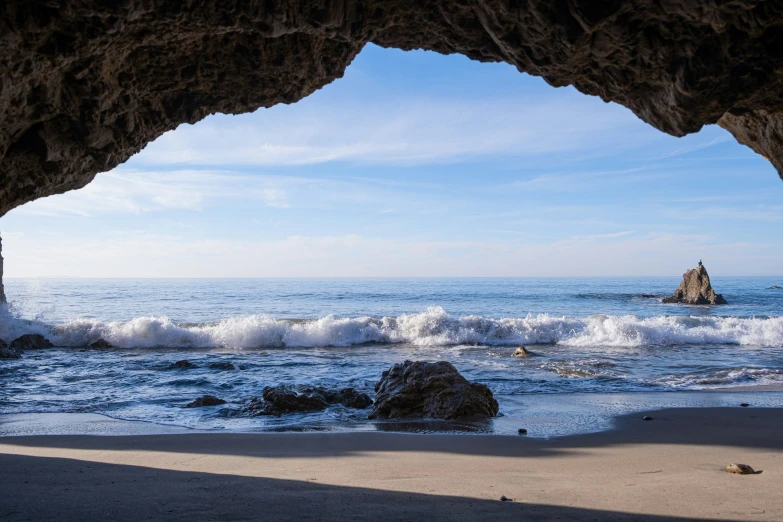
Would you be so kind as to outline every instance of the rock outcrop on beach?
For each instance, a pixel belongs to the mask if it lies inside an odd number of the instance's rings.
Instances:
[[[189,403],[184,407],[188,408],[192,408],[207,407],[221,405],[226,404],[226,401],[215,396],[209,395],[205,395],[200,397]]]
[[[375,385],[376,395],[374,404],[368,419],[418,418],[450,420],[465,417],[494,417],[499,411],[498,405],[487,385],[467,381],[452,364],[446,361],[432,362],[406,361],[401,364],[396,364],[383,373],[381,380]]]
[[[262,399],[253,398],[245,407],[243,412],[251,416],[264,415],[282,415],[296,413],[304,413],[321,411],[335,404],[341,404],[350,408],[363,409],[369,406],[372,402],[368,395],[360,393],[351,387],[337,390],[331,390],[319,387],[304,387],[300,393],[285,385],[263,388]]]
[[[20,350],[13,349],[8,346],[5,340],[0,339],[0,359],[16,359],[20,358],[23,352]]]
[[[716,294],[711,284],[707,271],[703,264],[700,261],[697,268],[688,270],[683,276],[683,280],[678,288],[674,293],[672,297],[663,299],[663,303],[678,303],[696,305],[707,305],[728,304],[726,300],[720,294]]]
[[[783,171],[783,53],[779,53],[783,22],[783,3],[768,1],[658,0],[602,1],[591,0],[503,2],[384,0],[237,2],[210,0],[198,2],[110,2],[90,0],[75,2],[27,2],[12,0],[0,4],[0,216],[25,202],[83,187],[99,173],[113,169],[166,131],[216,113],[237,114],[300,100],[342,76],[346,68],[367,43],[406,50],[421,49],[447,54],[458,53],[477,61],[509,63],[519,71],[539,76],[555,87],[572,85],[580,92],[624,105],[645,122],[675,137],[699,131],[704,125],[717,123]]]
[[[15,339],[9,346],[12,349],[24,351],[27,350],[32,350],[49,348],[54,347],[52,343],[42,335],[38,334],[25,334]]]

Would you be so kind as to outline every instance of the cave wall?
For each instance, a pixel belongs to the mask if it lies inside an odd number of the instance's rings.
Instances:
[[[520,71],[540,76],[554,86],[573,85],[582,92],[624,105],[649,124],[676,137],[695,132],[705,124],[718,123],[783,171],[783,2],[742,0],[534,0],[242,1],[238,0],[29,1],[9,1],[0,4],[0,214],[34,199],[83,187],[98,173],[115,167],[166,131],[217,112],[239,114],[281,103],[293,103],[340,77],[355,56],[369,41],[387,47],[463,54],[474,60],[511,63]]]

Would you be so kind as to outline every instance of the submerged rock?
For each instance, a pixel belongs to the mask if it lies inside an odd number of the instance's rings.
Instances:
[[[205,395],[200,397],[186,405],[185,407],[188,408],[206,407],[219,405],[226,404],[226,401],[211,395]]]
[[[21,357],[23,351],[9,348],[5,340],[0,339],[0,359],[17,359]]]
[[[445,420],[471,416],[494,417],[498,412],[498,404],[488,387],[484,384],[468,382],[448,361],[434,362],[406,361],[402,364],[396,364],[383,373],[381,380],[375,385],[376,395],[375,402],[368,419],[416,418],[445,419]]]
[[[114,346],[113,345],[104,339],[100,338],[94,342],[89,344],[89,347],[95,349],[106,349],[111,348]]]
[[[198,368],[198,366],[192,363],[187,360],[181,360],[172,364],[167,368],[170,369],[193,369]]]
[[[25,334],[12,341],[9,347],[17,351],[21,350],[22,351],[30,349],[44,349],[53,347],[52,343],[42,335],[38,334]]]
[[[782,287],[778,285],[772,285],[772,286],[768,288],[771,289],[783,289],[783,287]]]
[[[663,303],[678,303],[696,305],[707,305],[728,304],[726,300],[720,294],[716,294],[711,285],[709,277],[705,267],[700,261],[697,268],[688,270],[683,276],[683,280],[678,288],[674,293],[672,297],[663,299]]]
[[[223,370],[228,371],[237,370],[236,366],[229,362],[216,362],[208,364],[208,368],[218,370]]]

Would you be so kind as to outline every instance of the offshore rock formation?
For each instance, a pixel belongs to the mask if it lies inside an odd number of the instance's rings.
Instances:
[[[498,412],[498,404],[486,385],[478,383],[470,383],[447,360],[433,363],[417,361],[406,361],[402,364],[396,364],[383,373],[381,380],[375,385],[376,395],[375,402],[368,419],[420,418],[449,420],[464,417],[495,417]]]
[[[572,85],[582,92],[622,104],[657,129],[679,137],[699,130],[704,124],[717,123],[783,170],[783,3],[758,0],[719,2],[712,0],[580,0],[554,1],[374,0],[243,2],[234,0],[186,2],[151,0],[57,2],[8,0],[0,8],[0,215],[27,201],[81,187],[128,158],[164,132],[216,112],[237,114],[281,103],[293,103],[338,78],[363,46],[370,42],[383,46],[462,54],[474,60],[510,63],[520,71],[540,76],[554,86]]]
[[[728,304],[726,300],[720,294],[716,294],[711,285],[709,277],[706,269],[700,261],[697,268],[688,270],[683,276],[683,280],[678,288],[674,293],[672,297],[663,299],[663,303],[678,303],[696,305],[705,305]]]
[[[31,350],[51,348],[54,346],[51,342],[42,335],[38,334],[26,334],[17,338],[10,343],[9,348],[22,352],[26,350]]]
[[[89,344],[89,348],[96,349],[106,349],[113,348],[113,345],[104,339],[103,338],[99,338],[99,339]]]

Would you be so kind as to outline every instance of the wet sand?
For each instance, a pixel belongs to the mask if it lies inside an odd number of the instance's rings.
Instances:
[[[783,409],[739,408],[687,408],[637,413],[617,419],[615,430],[545,440],[516,436],[458,435],[418,435],[387,433],[280,433],[252,434],[202,433],[119,436],[60,435],[0,437],[0,520],[25,520],[443,520],[783,520]],[[722,470],[729,462],[747,463],[763,473],[746,476],[731,475]],[[653,421],[642,421],[644,415],[655,417]],[[514,502],[500,502],[501,494]]]

